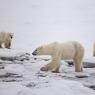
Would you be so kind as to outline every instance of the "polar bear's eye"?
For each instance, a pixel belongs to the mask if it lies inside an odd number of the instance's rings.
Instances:
[[[11,40],[13,38],[11,35]]]
[[[37,52],[37,49],[34,51]]]
[[[11,40],[13,37],[13,35],[10,35]]]

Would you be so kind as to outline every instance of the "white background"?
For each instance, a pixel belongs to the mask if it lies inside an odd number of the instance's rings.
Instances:
[[[0,31],[7,31],[12,32],[14,33],[14,37],[12,45],[12,48],[25,49],[31,49],[31,50],[37,46],[38,46],[47,42],[51,42],[55,41],[62,42],[70,40],[76,40],[80,42],[84,45],[86,54],[84,55],[88,56],[92,56],[92,51],[93,43],[95,40],[95,36],[94,38],[95,32],[95,0],[0,0]]]

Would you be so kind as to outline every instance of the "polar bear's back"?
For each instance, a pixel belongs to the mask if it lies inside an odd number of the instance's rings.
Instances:
[[[62,50],[62,59],[71,59],[75,58],[75,57],[78,52],[82,53],[80,52],[84,52],[84,48],[83,47],[79,42],[74,41],[70,41],[68,42],[62,43],[61,42],[60,47],[63,47],[61,48]]]

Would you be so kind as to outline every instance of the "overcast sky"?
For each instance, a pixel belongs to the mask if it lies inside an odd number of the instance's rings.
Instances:
[[[93,43],[95,40],[95,0],[0,0],[0,31],[7,31],[14,32],[15,36],[14,40],[14,44],[19,42],[19,44],[25,44],[36,45],[41,44],[46,42],[50,43],[49,42],[57,41],[61,42],[69,40],[77,40],[83,43],[87,49],[89,51],[92,47]]]

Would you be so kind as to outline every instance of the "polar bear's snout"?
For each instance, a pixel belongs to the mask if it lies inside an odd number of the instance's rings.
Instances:
[[[36,50],[31,54],[33,55],[37,55],[37,50]]]

